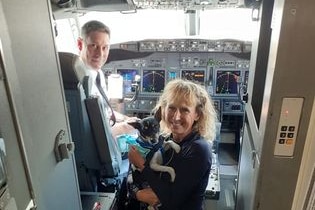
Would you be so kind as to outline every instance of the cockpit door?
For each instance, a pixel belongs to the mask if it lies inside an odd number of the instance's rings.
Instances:
[[[74,156],[70,153],[68,158],[57,162],[55,154],[56,138],[61,143],[67,144],[71,142],[60,72],[58,68],[58,61],[54,39],[54,33],[52,25],[52,17],[50,13],[49,1],[41,1],[31,0],[26,2],[6,0],[0,0],[0,37],[2,44],[1,53],[4,67],[0,73],[0,129],[1,137],[5,142],[7,152],[8,178],[8,187],[18,209],[31,209],[34,205],[30,204],[32,198],[36,209],[42,210],[71,209],[82,210],[75,165]]]

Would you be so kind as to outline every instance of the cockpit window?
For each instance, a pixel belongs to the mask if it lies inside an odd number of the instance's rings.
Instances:
[[[103,22],[111,28],[111,44],[148,39],[183,39],[187,38],[214,39],[233,39],[247,41],[252,41],[254,35],[256,23],[251,20],[251,9],[245,8],[227,8],[225,9],[218,9],[198,11],[199,21],[188,18],[188,14],[182,10],[166,10],[148,9],[138,10],[134,13],[124,14],[120,12],[89,12],[84,15],[78,17],[79,27],[89,20],[95,19]],[[76,47],[77,29],[73,28],[75,21],[67,20],[57,20],[57,26],[59,33],[57,40],[57,46],[64,48],[74,48],[66,51],[77,52]],[[190,24],[199,24],[199,28],[196,34],[189,34],[187,31],[193,26]],[[70,40],[74,39],[73,44]]]

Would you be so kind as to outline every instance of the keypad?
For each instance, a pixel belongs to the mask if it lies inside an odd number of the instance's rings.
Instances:
[[[289,145],[292,144],[293,139],[295,136],[294,137],[295,126],[290,126],[284,125],[282,126],[281,127],[281,131],[279,135],[279,144],[285,144]]]

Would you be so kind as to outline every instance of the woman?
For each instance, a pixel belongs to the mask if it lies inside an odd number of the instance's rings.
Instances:
[[[155,109],[160,115],[161,120],[160,124],[162,133],[169,134],[169,138],[179,144],[181,149],[178,154],[171,150],[166,151],[163,158],[166,160],[168,166],[173,167],[176,173],[175,181],[172,183],[166,173],[161,174],[152,170],[149,166],[144,166],[145,161],[141,156],[135,147],[131,147],[128,156],[130,162],[139,168],[143,177],[148,181],[150,188],[140,190],[135,194],[138,200],[154,206],[158,206],[163,210],[199,210],[203,209],[203,201],[211,167],[211,150],[208,142],[214,139],[215,133],[216,112],[206,90],[201,86],[189,81],[177,79],[169,82],[166,86]]]

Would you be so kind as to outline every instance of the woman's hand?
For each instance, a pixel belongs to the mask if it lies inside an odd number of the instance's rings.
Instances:
[[[130,146],[129,153],[128,151],[128,156],[129,162],[133,164],[135,167],[141,171],[144,169],[145,160],[144,159],[138,151],[136,147],[134,146]]]
[[[159,200],[157,196],[151,188],[146,188],[141,190],[140,190],[136,193],[136,197],[138,201],[144,202],[152,206],[154,206],[158,204],[159,204]]]

